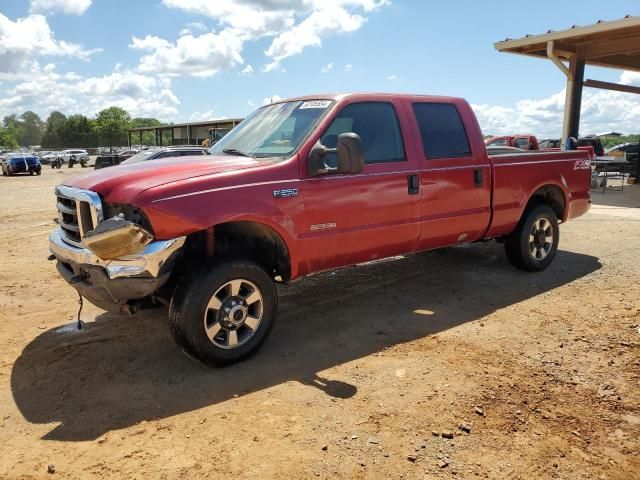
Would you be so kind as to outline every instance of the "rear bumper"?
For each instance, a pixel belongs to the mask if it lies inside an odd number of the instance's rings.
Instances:
[[[41,165],[39,164],[37,165],[29,165],[26,169],[24,166],[14,167],[6,167],[8,168],[8,172],[12,174],[23,173],[29,173],[41,171]]]
[[[102,261],[87,249],[73,246],[63,240],[61,230],[58,228],[49,235],[49,249],[57,261],[57,268],[62,277],[94,305],[114,313],[126,314],[130,313],[129,302],[147,297],[163,286],[168,280],[185,241],[185,237],[150,243],[141,253],[110,261]]]

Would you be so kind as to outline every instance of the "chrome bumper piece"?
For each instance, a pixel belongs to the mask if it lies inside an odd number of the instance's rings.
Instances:
[[[142,252],[114,260],[105,261],[101,260],[89,250],[81,247],[74,246],[64,241],[62,231],[59,226],[49,236],[49,247],[51,252],[59,261],[72,264],[76,266],[87,265],[103,267],[110,279],[129,278],[135,277],[154,278],[172,268],[174,258],[185,242],[186,237],[180,237],[169,240],[155,241],[146,246]]]

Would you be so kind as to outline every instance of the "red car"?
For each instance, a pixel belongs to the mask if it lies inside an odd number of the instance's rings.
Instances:
[[[59,227],[50,235],[50,247],[61,275],[95,305],[113,312],[134,313],[141,301],[151,296],[170,302],[170,327],[178,343],[191,354],[210,364],[226,364],[246,358],[261,346],[275,323],[277,307],[276,283],[286,283],[315,272],[391,256],[488,239],[503,241],[508,259],[518,268],[534,272],[548,268],[556,254],[560,233],[558,224],[586,213],[590,204],[590,162],[586,152],[577,151],[488,156],[479,125],[467,101],[458,98],[386,94],[350,94],[293,98],[260,108],[211,148],[210,156],[171,158],[101,170],[88,175],[68,178],[57,189]]]
[[[485,141],[486,147],[495,146],[502,146],[518,148],[524,150],[540,150],[540,146],[537,138],[533,135],[513,135],[507,136],[493,137]]]

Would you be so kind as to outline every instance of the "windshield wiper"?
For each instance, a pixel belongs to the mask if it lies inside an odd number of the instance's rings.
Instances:
[[[223,153],[231,155],[241,156],[245,157],[254,158],[249,154],[245,152],[232,148],[226,148],[222,150]]]

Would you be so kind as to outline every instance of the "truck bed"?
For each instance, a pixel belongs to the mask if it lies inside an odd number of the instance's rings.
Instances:
[[[590,177],[591,171],[588,151],[576,150],[578,151],[555,151],[551,152],[537,151],[523,153],[489,156],[492,173],[493,195],[492,199],[493,219],[485,238],[492,238],[507,234],[512,231],[520,218],[532,192],[551,184],[561,193],[562,199],[568,207],[564,211],[561,221],[582,215],[588,210],[590,201]]]

